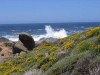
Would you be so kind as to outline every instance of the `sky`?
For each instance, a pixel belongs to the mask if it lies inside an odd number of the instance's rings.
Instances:
[[[4,24],[19,23],[51,23],[68,22],[100,22],[100,0],[0,0],[0,24]]]

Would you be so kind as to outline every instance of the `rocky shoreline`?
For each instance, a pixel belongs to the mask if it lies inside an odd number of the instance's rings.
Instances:
[[[12,41],[3,37],[0,38],[0,61],[1,61],[5,58],[12,56],[17,56],[23,53],[27,53],[28,51],[33,50],[34,47],[35,49],[36,44],[35,46],[35,42],[31,35],[27,33],[23,32],[19,34],[19,40],[15,42],[16,41]],[[39,43],[39,42],[38,41],[38,43]]]
[[[99,75],[100,73],[100,27],[96,27],[81,33],[78,33],[68,37],[63,38],[54,42],[53,42],[54,40],[47,39],[43,39],[37,42],[32,38],[32,36],[27,33],[20,33],[19,36],[19,40],[15,42],[9,40],[7,41],[2,41],[0,44],[0,62],[1,60],[0,67],[0,75],[35,75],[33,74],[40,75]]]
[[[58,40],[59,39],[49,38],[44,39],[46,38],[44,38],[38,41],[34,41],[34,40],[31,35],[25,32],[21,32],[19,35],[19,40],[17,41],[12,41],[6,38],[2,37],[0,39],[0,61],[4,61],[2,60],[4,59],[11,56],[19,56],[20,54],[27,53],[27,52],[32,50],[36,47],[42,42],[45,41],[53,43],[54,42]]]

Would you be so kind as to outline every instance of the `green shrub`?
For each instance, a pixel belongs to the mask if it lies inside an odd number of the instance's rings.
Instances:
[[[100,73],[99,74],[100,70],[100,55],[99,55],[95,57],[95,60],[94,58],[92,62],[91,60],[91,63],[89,65],[89,70],[91,75],[99,75]]]
[[[73,48],[74,44],[74,42],[72,41],[68,41],[70,42],[65,43],[62,48],[67,50],[71,50]]]
[[[44,73],[41,75],[60,75],[68,71],[69,72],[73,70],[76,62],[80,59],[82,59],[80,58],[88,54],[88,52],[83,52],[83,53],[72,56],[68,57],[66,57],[60,60],[52,66]]]
[[[91,50],[93,48],[93,44],[90,42],[86,40],[85,40],[81,42],[80,42],[77,47],[77,51],[79,52],[88,51],[86,50]]]
[[[86,31],[86,36],[89,37],[96,36],[100,34],[100,27],[95,27],[97,28],[93,28]]]
[[[53,63],[51,61],[47,63],[42,65],[41,68],[41,69],[45,71],[49,69]]]
[[[75,41],[79,41],[80,39],[80,33],[78,33],[73,35],[72,34],[71,39]]]
[[[60,51],[58,47],[53,47],[49,50],[49,54],[57,52],[61,52]]]
[[[100,35],[98,35],[97,41],[100,45]]]
[[[7,59],[2,63],[0,63],[0,75],[4,75],[2,74],[9,75],[21,75],[26,71],[34,69],[41,69],[45,72],[44,73],[43,75],[62,75],[67,73],[65,72],[69,72],[77,75],[81,75],[83,70],[84,70],[84,67],[80,67],[85,65],[86,71],[88,70],[88,65],[87,63],[89,58],[89,65],[90,63],[90,62],[94,61],[94,60],[96,56],[100,56],[100,27],[95,27],[97,28],[90,29],[83,33],[86,33],[82,35],[82,33],[76,34],[73,35],[59,40],[54,43],[49,43],[45,41],[42,42],[42,43],[36,47],[35,47],[33,51],[30,51],[26,54],[21,54],[20,56],[12,57],[8,59]],[[66,53],[65,57],[61,59],[57,58],[61,55],[59,55],[60,51]],[[100,61],[100,59],[96,59],[93,67],[92,62],[90,66],[93,68],[94,68],[96,64]],[[6,43],[4,44],[7,46],[12,46],[12,44]],[[85,38],[85,40],[80,37],[84,36]],[[63,50],[68,50],[66,51],[61,51]],[[80,53],[75,53],[75,52],[79,52]],[[68,51],[69,53],[66,52]]]
[[[100,54],[100,45],[97,45],[97,47],[96,45],[92,51],[93,55],[95,55]]]
[[[60,45],[60,46],[68,40],[68,37],[64,37],[66,38],[63,38],[57,41],[56,44]]]

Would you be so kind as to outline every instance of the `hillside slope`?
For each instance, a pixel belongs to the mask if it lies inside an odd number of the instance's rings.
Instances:
[[[95,27],[97,28],[93,28],[81,33],[78,33],[73,35],[56,41],[57,42],[51,43],[44,41],[38,46],[31,51],[26,54],[22,54],[22,55],[16,57],[12,57],[6,58],[4,62],[2,63],[0,63],[0,75],[99,75],[100,73],[100,27]]]

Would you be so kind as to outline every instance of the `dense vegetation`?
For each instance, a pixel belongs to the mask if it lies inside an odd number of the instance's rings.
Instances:
[[[95,27],[97,28],[93,28],[81,33],[78,33],[73,35],[59,40],[53,43],[48,42],[44,41],[37,47],[33,50],[27,53],[28,54],[23,54],[19,56],[15,57],[12,57],[6,58],[4,62],[2,63],[0,63],[0,75],[31,75],[29,74],[38,75],[99,75],[100,67],[100,27]]]

